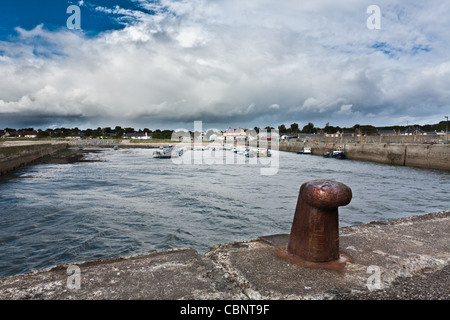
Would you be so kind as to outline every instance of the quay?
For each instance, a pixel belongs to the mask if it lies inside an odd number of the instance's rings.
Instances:
[[[294,152],[302,151],[304,147],[310,147],[312,155],[322,156],[324,153],[333,151],[338,147],[342,147],[345,153],[346,159],[352,160],[365,161],[394,165],[416,167],[431,169],[450,170],[450,144],[408,144],[380,143],[353,143],[323,142],[311,141],[313,142],[281,142],[279,146],[279,151]]]
[[[252,240],[218,244],[202,255],[190,248],[184,248],[119,257],[59,265],[35,272],[0,278],[0,300],[128,300],[132,299],[159,300],[286,300],[393,300],[450,300],[450,231],[450,210],[388,221],[373,222],[339,229],[340,251],[350,258],[342,270],[302,267],[280,258],[277,252],[288,244],[289,234],[263,236]]]
[[[67,143],[61,142],[45,142],[23,141],[14,141],[0,144],[0,176],[16,169],[22,166],[27,165],[45,156],[50,155],[67,148]]]

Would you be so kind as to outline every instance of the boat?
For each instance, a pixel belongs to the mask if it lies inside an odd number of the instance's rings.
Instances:
[[[251,149],[245,152],[244,153],[245,156],[250,158],[259,157],[271,157],[272,154],[271,154],[270,150],[257,148],[259,149]]]
[[[244,157],[252,158],[257,157],[257,153],[256,150],[250,149],[252,150],[245,151],[244,155],[246,156]]]
[[[118,150],[118,145],[115,145],[114,148],[114,150]]]
[[[258,157],[271,157],[271,153],[270,150],[266,149],[258,149]]]
[[[337,148],[331,152],[325,152],[323,155],[323,157],[328,158],[345,159],[346,159],[345,153],[343,147],[339,147]]]
[[[344,148],[343,147],[339,147],[337,148],[332,152],[331,157],[334,158],[339,159],[343,159],[347,158],[345,156]]]
[[[302,150],[297,152],[297,154],[311,154],[311,148],[309,147],[304,147]]]

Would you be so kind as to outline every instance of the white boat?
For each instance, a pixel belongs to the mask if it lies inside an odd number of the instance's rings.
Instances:
[[[311,154],[311,148],[309,147],[305,147],[300,151],[296,153],[298,154]]]

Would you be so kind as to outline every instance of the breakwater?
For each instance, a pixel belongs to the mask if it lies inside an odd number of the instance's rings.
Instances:
[[[305,147],[311,147],[311,154],[322,156],[326,152],[332,151],[339,146],[343,146],[347,159],[354,160],[369,161],[386,164],[426,168],[433,169],[450,170],[450,144],[399,144],[377,143],[370,144],[360,143],[346,143],[346,144],[319,142],[281,142],[279,146],[280,151],[295,152],[302,150]]]
[[[48,143],[44,144],[28,144],[12,145],[4,146],[0,147],[0,175],[6,174],[6,173],[14,170],[24,165],[26,165],[34,161],[47,155],[51,155],[58,151],[65,149],[68,145],[65,143]]]

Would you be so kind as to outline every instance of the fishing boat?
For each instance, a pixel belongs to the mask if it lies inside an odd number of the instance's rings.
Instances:
[[[346,159],[345,153],[343,147],[339,147],[337,148],[331,152],[325,152],[323,155],[323,157],[328,158],[345,159]]]
[[[344,148],[343,147],[339,147],[337,148],[332,152],[331,157],[334,158],[339,159],[343,159],[347,158],[345,156]]]

